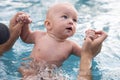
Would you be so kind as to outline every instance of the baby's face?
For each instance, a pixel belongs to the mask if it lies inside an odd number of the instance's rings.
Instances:
[[[51,24],[52,28],[52,33],[54,33],[58,36],[62,37],[66,37],[66,38],[71,36],[75,33],[76,29],[77,19],[77,12],[74,7],[68,4],[69,5],[65,4],[61,5],[63,4],[55,6],[52,10],[51,8],[50,20],[52,25]]]

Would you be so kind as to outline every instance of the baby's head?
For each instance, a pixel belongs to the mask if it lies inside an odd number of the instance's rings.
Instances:
[[[68,3],[59,3],[57,4],[56,4],[49,8],[49,9],[46,16],[45,25],[47,29],[47,32],[50,33],[51,33],[62,38],[62,37],[65,38],[72,36],[75,32],[76,28],[77,20],[78,16],[77,15],[77,10],[73,7],[74,6]]]
[[[76,13],[77,15],[77,11],[72,4],[68,3],[59,3],[55,4],[48,9],[47,13],[46,18],[51,18],[52,15],[54,18],[55,13],[58,13],[64,10],[68,9]]]

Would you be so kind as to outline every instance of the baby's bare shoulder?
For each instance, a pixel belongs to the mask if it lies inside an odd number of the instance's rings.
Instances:
[[[79,56],[81,55],[80,51],[81,53],[81,48],[79,44],[76,42],[75,41],[67,40],[67,43],[68,41],[70,45],[69,46],[73,47],[72,48],[72,52],[70,53],[74,53],[72,54]],[[68,43],[66,44],[68,45]]]
[[[40,30],[36,30],[34,33],[34,35],[39,36],[43,36],[47,33],[45,32]]]
[[[72,45],[76,45],[77,43],[71,40],[66,40],[66,42]]]
[[[33,37],[34,35],[35,40],[37,40],[43,37],[44,35],[45,37],[46,32],[38,30],[33,32]]]

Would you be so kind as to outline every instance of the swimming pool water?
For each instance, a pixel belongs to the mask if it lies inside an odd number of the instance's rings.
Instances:
[[[9,21],[14,14],[19,11],[24,11],[30,14],[31,18],[33,19],[33,23],[32,23],[30,28],[33,30],[38,30],[36,29],[45,30],[44,26],[44,22],[46,11],[50,5],[51,5],[58,2],[69,2],[73,4],[75,6],[79,13],[79,17],[76,34],[72,37],[70,39],[76,42],[80,45],[82,45],[83,41],[84,33],[86,29],[91,28],[97,30],[103,30],[107,32],[108,34],[108,38],[104,41],[102,49],[100,54],[96,56],[93,60],[93,68],[92,66],[93,74],[93,80],[120,80],[120,71],[119,73],[120,67],[120,47],[120,4],[120,0],[48,0],[50,1],[46,0],[0,0],[0,22],[4,23],[8,25],[9,25]],[[22,42],[21,39],[18,39],[12,49],[4,54],[1,58],[0,56],[0,80],[20,80],[21,77],[18,71],[17,71],[19,66],[22,61],[22,58],[25,57],[29,56],[33,46],[32,44],[27,44]],[[71,76],[71,80],[76,80],[77,73],[79,68],[79,58],[75,56],[71,56],[68,60],[64,62],[62,68],[65,72],[67,74]]]

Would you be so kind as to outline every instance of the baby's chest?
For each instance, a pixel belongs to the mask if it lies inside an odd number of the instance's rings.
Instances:
[[[72,49],[72,45],[68,44],[64,42],[63,43],[57,42],[50,40],[48,40],[48,41],[44,39],[44,40],[39,41],[35,46],[35,49],[38,51],[45,53],[57,53],[55,54],[59,53],[57,54],[62,53],[70,53]]]
[[[57,60],[55,61],[59,60],[57,61],[61,60],[59,61],[64,60],[67,58],[68,58],[69,54],[70,55],[72,48],[69,46],[62,45],[58,45],[46,44],[47,45],[43,44],[45,45],[40,44],[40,45],[35,46],[35,53],[36,51],[35,55],[36,53],[38,57],[39,55],[39,57],[44,59],[47,60],[52,60],[50,61],[54,60],[52,61]]]

